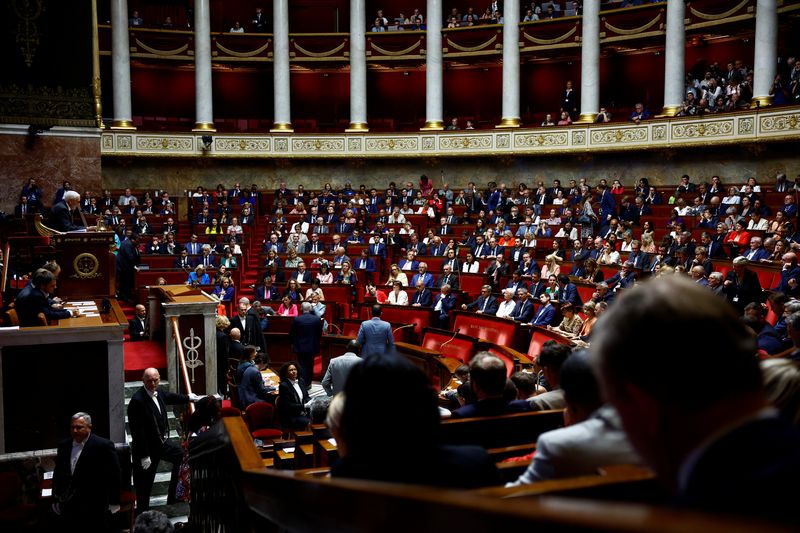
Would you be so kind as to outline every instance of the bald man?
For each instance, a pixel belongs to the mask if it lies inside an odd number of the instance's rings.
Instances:
[[[140,304],[135,306],[135,315],[129,322],[129,333],[131,341],[141,341],[149,339],[149,333],[147,325],[147,309],[142,305]]]
[[[184,404],[203,398],[194,394],[186,395],[174,393],[160,387],[160,374],[156,368],[147,368],[143,375],[143,385],[131,398],[127,411],[132,441],[131,446],[137,502],[136,507],[138,514],[149,509],[152,486],[160,461],[164,460],[172,464],[172,470],[167,501],[168,505],[174,502],[179,469],[183,454],[181,447],[176,443],[169,440],[170,433],[167,415],[167,405]]]

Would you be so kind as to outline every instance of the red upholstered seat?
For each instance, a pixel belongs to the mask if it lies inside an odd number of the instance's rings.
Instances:
[[[282,431],[276,427],[275,420],[275,409],[273,405],[265,402],[255,402],[246,408],[245,415],[251,435],[255,438],[262,439],[275,439],[282,437]]]
[[[227,406],[223,405],[221,409],[221,417],[231,417],[242,416],[241,410],[237,408],[230,405]]]

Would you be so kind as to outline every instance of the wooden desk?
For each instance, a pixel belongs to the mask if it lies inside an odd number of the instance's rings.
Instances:
[[[454,321],[453,329],[458,332],[479,339],[484,339],[498,345],[509,346],[520,351],[525,349],[524,343],[525,335],[519,324],[511,319],[459,310],[455,310],[451,312]]]
[[[123,341],[127,321],[116,300],[110,300],[111,312],[99,317],[83,317],[60,320],[57,326],[24,328],[0,331],[0,453],[54,448],[61,439],[68,436],[68,421],[74,412],[83,411],[92,414],[94,431],[118,443],[124,442],[124,396]]]

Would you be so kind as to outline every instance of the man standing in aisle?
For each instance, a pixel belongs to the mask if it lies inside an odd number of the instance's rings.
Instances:
[[[174,503],[179,469],[183,454],[181,446],[169,440],[169,429],[166,405],[185,404],[202,398],[194,394],[186,395],[173,393],[160,387],[160,374],[156,368],[147,368],[143,375],[143,385],[131,398],[128,408],[128,418],[132,440],[131,447],[137,503],[136,507],[138,514],[149,509],[151,490],[160,460],[172,463],[172,469],[167,500],[168,504]]]

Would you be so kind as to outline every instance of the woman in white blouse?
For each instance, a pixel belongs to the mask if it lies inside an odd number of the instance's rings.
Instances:
[[[604,248],[602,254],[598,258],[597,263],[605,265],[614,265],[619,264],[620,259],[620,255],[617,251],[612,248],[610,243],[605,243]]]
[[[408,305],[409,302],[407,293],[401,289],[403,286],[400,281],[395,281],[393,284],[393,290],[389,294],[387,298],[387,303],[393,305]]]
[[[516,303],[513,298],[514,296],[514,289],[504,289],[503,292],[503,301],[499,304],[496,316],[503,318],[504,317],[508,317],[513,311],[516,305]]]
[[[479,262],[475,260],[474,256],[471,252],[467,253],[465,262],[462,263],[461,268],[462,272],[467,273],[478,273],[480,268]]]

